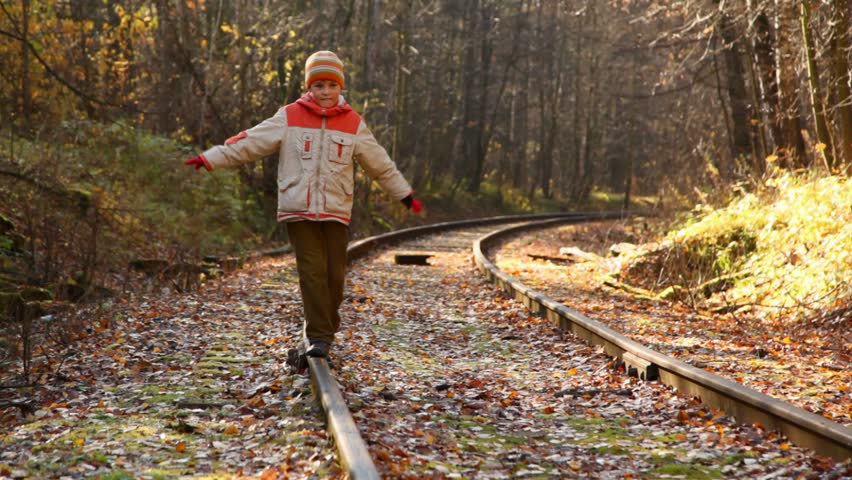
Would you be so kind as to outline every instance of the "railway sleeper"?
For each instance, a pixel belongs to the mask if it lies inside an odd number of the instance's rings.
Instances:
[[[654,381],[659,380],[659,369],[657,365],[634,354],[629,352],[624,352],[622,356],[626,373],[630,376],[636,377],[644,381]]]

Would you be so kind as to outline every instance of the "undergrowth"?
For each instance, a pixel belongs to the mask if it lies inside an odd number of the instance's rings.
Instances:
[[[237,173],[233,171],[218,172],[215,176],[191,170],[181,163],[193,150],[165,138],[148,134],[122,122],[107,125],[78,120],[64,123],[57,129],[34,139],[6,136],[6,141],[0,142],[0,190],[5,198],[0,211],[13,224],[17,242],[6,236],[8,250],[16,250],[19,260],[14,270],[25,275],[29,282],[45,285],[83,276],[88,280],[109,284],[109,277],[121,272],[132,258],[156,256],[179,260],[203,254],[241,251],[257,245],[264,220],[259,213],[256,200],[241,190]]]
[[[845,177],[784,173],[773,177],[754,193],[745,194],[733,200],[724,208],[699,207],[655,248],[630,262],[623,272],[628,279],[656,291],[676,285],[688,292],[691,299],[700,298],[703,306],[711,308],[754,311],[771,318],[780,318],[840,321],[851,319],[852,281],[852,183]],[[707,289],[701,288],[720,278],[724,280]]]

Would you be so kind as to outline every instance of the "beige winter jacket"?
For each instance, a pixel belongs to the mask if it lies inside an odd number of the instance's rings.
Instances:
[[[281,108],[274,116],[226,141],[224,145],[214,147],[204,152],[202,157],[210,169],[229,167],[263,158],[279,150],[278,181],[278,220],[283,221],[304,220],[331,220],[349,224],[353,205],[354,177],[354,162],[358,163],[369,177],[374,180],[395,200],[401,200],[413,191],[383,147],[379,145],[361,117],[341,97],[337,106],[323,109],[307,94],[296,102]]]

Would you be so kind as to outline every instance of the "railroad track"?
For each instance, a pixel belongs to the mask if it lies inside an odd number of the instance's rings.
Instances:
[[[543,408],[545,412],[577,413],[560,403],[565,397],[623,396],[627,390],[643,404],[638,392],[646,392],[647,385],[672,386],[687,394],[701,399],[705,408],[715,407],[727,413],[720,423],[731,417],[744,424],[758,422],[785,435],[797,445],[842,461],[849,460],[852,443],[850,429],[653,351],[527,287],[494,267],[486,255],[486,250],[503,236],[520,230],[619,217],[619,212],[540,216],[504,217],[468,222],[453,222],[403,230],[354,242],[348,251],[356,273],[362,258],[372,254],[371,262],[383,264],[380,273],[382,288],[363,292],[373,306],[394,303],[381,298],[382,290],[405,284],[405,278],[396,278],[401,269],[418,268],[395,266],[390,256],[398,252],[429,251],[437,255],[470,255],[471,249],[478,268],[491,280],[528,308],[562,331],[570,331],[601,349],[611,358],[647,380],[657,379],[661,382],[644,383],[637,380],[621,391],[601,389],[578,391],[563,388],[549,393],[557,403]],[[445,474],[449,466],[433,469],[410,463],[413,457],[401,445],[389,445],[371,432],[393,422],[369,407],[359,406],[357,425],[327,362],[321,359],[310,359],[309,369],[315,393],[327,415],[327,424],[338,450],[340,463],[351,478],[381,478],[380,472],[394,477],[402,475],[388,466],[402,464],[421,473],[426,469],[432,473]],[[463,396],[478,391],[485,381],[492,389],[503,388],[504,384],[465,376],[450,368],[452,381],[434,384],[418,392],[399,392],[382,387],[382,391],[353,384],[348,377],[338,381],[346,387],[348,398],[380,398],[379,403],[392,408],[402,400],[407,407],[399,408],[399,415],[422,415],[424,407],[442,412],[455,390],[464,390]],[[426,448],[441,442],[442,435],[448,435],[443,425],[426,423],[426,427],[437,427],[439,434],[424,433],[422,429],[413,430],[412,444],[425,443]],[[403,305],[397,305],[396,315],[414,317],[411,329],[427,328],[432,318]],[[460,410],[467,419],[491,400],[492,394],[480,392]],[[587,465],[568,462],[568,467],[548,467],[550,472],[581,474]],[[475,426],[473,432],[500,430],[502,421],[488,419],[483,426]],[[452,438],[476,451],[465,435],[453,434]],[[355,361],[348,352],[341,352],[341,365]],[[495,405],[513,405],[512,398],[501,398]],[[510,343],[515,335],[502,333],[498,339]],[[569,343],[564,349],[580,352],[584,348]],[[392,244],[397,252],[375,253]],[[363,343],[375,339],[375,335],[361,334]],[[571,435],[554,427],[563,437],[570,440]],[[431,335],[430,330],[416,330],[424,337]],[[679,416],[690,407],[681,405],[677,411]],[[580,355],[580,362],[585,369],[587,356]],[[500,469],[489,463],[485,471]],[[517,460],[507,457],[500,465]],[[453,352],[451,362],[461,362]],[[689,420],[681,418],[680,423],[688,426]],[[474,329],[473,325],[462,322],[465,328]],[[465,465],[465,458],[452,461]],[[661,395],[661,391],[654,391],[648,396]],[[645,467],[634,465],[628,468],[640,469]],[[430,294],[439,294],[436,286]],[[382,469],[374,461],[378,456]],[[393,359],[386,368],[393,369]],[[552,438],[551,432],[540,434]],[[485,368],[476,365],[472,370]]]

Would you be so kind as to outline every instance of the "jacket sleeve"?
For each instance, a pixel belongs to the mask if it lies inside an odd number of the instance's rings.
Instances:
[[[239,164],[250,162],[270,155],[279,150],[282,141],[285,137],[287,124],[286,109],[281,108],[276,114],[261,123],[226,140],[225,144],[213,147],[204,152],[203,155],[212,169],[235,166]]]
[[[401,200],[412,192],[412,189],[386,151],[377,141],[362,119],[356,138],[354,157],[355,161],[360,165],[371,179],[377,181],[383,190],[394,200]]]

